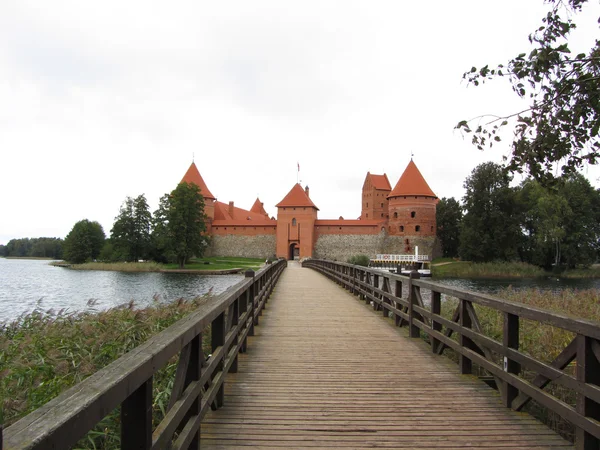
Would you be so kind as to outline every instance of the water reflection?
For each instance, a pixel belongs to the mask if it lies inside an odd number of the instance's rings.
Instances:
[[[155,299],[160,302],[170,302],[180,298],[189,299],[211,292],[217,295],[243,279],[243,275],[206,275],[150,273],[131,273],[100,271],[77,271],[49,266],[48,261],[26,260],[9,260],[0,258],[0,321],[12,320],[22,314],[31,312],[36,309],[43,311],[53,310],[57,312],[63,309],[69,312],[106,309],[133,301],[140,307],[150,305]]]

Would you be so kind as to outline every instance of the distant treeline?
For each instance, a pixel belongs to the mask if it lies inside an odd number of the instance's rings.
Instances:
[[[57,238],[42,237],[40,238],[29,238],[13,239],[8,242],[7,245],[0,245],[0,256],[5,257],[37,257],[58,259],[62,259],[63,245],[63,239]]]

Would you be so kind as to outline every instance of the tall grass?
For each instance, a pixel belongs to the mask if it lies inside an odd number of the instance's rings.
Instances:
[[[450,278],[454,277],[461,278],[494,278],[498,277],[515,278],[525,278],[542,277],[548,275],[545,271],[537,266],[521,262],[490,262],[482,263],[460,262],[449,263],[432,267],[432,273],[433,277],[442,278]]]
[[[600,321],[600,289],[580,290],[568,289],[556,292],[536,289],[517,290],[512,288],[506,288],[495,295],[500,298],[577,317]],[[519,350],[540,361],[550,364],[574,338],[575,334],[560,328],[534,321],[520,319]],[[502,343],[503,323],[504,319],[503,314],[493,309],[474,304],[475,310],[480,322],[483,334]],[[568,439],[574,440],[574,428],[558,415],[547,410],[531,400],[525,410],[539,419]],[[550,383],[544,390],[574,407],[576,400],[576,394],[555,383]],[[442,315],[447,318],[451,317],[458,303],[457,299],[450,297],[444,300]],[[530,381],[538,374],[526,370],[521,375]],[[571,375],[575,374],[574,365],[572,364],[563,370]],[[494,355],[496,363],[502,366],[501,355]],[[456,356],[452,351],[446,350],[449,356],[455,360]],[[485,375],[481,369],[479,375]]]
[[[0,422],[6,427],[49,401],[68,388],[83,380],[191,312],[204,302],[209,301],[207,296],[190,301],[180,300],[171,304],[159,304],[143,309],[136,309],[134,304],[97,313],[88,313],[47,315],[37,312],[23,316],[11,323],[0,323]],[[78,448],[108,449],[119,448],[119,409],[106,416],[79,444]],[[153,401],[154,419],[156,423],[164,416],[170,395],[178,357],[174,357],[166,366],[155,375],[153,382]],[[206,354],[210,353],[210,334],[206,331],[204,345]]]

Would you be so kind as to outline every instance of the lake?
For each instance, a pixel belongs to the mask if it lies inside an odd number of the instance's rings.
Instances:
[[[57,312],[64,308],[67,312],[103,310],[133,301],[139,307],[150,305],[155,301],[168,302],[181,298],[190,299],[210,292],[217,295],[243,279],[243,274],[231,275],[212,275],[153,273],[132,273],[105,271],[81,271],[51,266],[47,260],[0,259],[0,321],[12,320],[25,313],[29,313],[37,309],[44,312],[52,311]]]
[[[57,312],[64,308],[66,312],[89,311],[99,311],[127,303],[133,300],[138,307],[150,306],[154,301],[169,302],[180,298],[191,299],[210,292],[217,295],[243,279],[243,275],[207,275],[164,273],[131,273],[104,271],[82,271],[56,267],[49,265],[49,261],[9,259],[0,258],[0,321],[12,320],[25,313],[29,313],[37,309],[44,312],[52,311]],[[434,279],[454,287],[493,294],[509,285],[517,289],[534,287],[551,290],[560,290],[566,288],[589,289],[600,289],[600,279],[560,279],[550,277],[537,279]]]

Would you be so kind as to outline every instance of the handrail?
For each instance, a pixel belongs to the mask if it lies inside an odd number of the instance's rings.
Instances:
[[[237,355],[246,350],[247,336],[251,336],[273,288],[287,263],[284,259],[263,268],[255,273],[251,270],[246,272],[246,279],[233,286],[173,325],[7,428],[0,432],[0,450],[29,449],[70,448],[112,410],[121,404],[121,448],[125,449],[198,448],[200,422],[210,407],[214,409],[223,406],[225,373],[237,371]],[[179,359],[168,412],[156,429],[152,431],[152,376],[179,352]],[[212,354],[206,362],[202,349],[202,333],[210,325]],[[179,432],[176,441],[172,442],[175,431]]]
[[[315,269],[370,304],[385,317],[392,316],[397,326],[407,325],[410,338],[420,338],[422,331],[427,336],[433,353],[440,355],[449,347],[458,355],[459,370],[463,374],[473,374],[473,365],[477,365],[492,376],[505,406],[520,410],[532,399],[572,424],[576,429],[575,438],[577,448],[597,448],[600,444],[600,323],[510,301],[493,296],[450,287],[436,282],[419,279],[419,272],[413,271],[409,277],[345,263],[312,259],[304,261],[302,266]],[[550,364],[519,351],[519,332],[521,319],[542,323],[574,333],[575,337]],[[474,304],[495,310],[505,316],[501,342],[485,334],[479,322]],[[571,406],[543,389],[551,382],[557,383],[576,394],[576,407]],[[442,294],[458,298],[458,304],[451,320],[441,315]],[[424,305],[421,293],[422,288],[431,292],[430,305]],[[575,377],[563,369],[574,361],[576,365]],[[524,370],[535,373],[535,378],[524,378]],[[402,286],[406,283],[408,287],[408,297],[403,297]],[[458,340],[451,339],[453,333]]]

